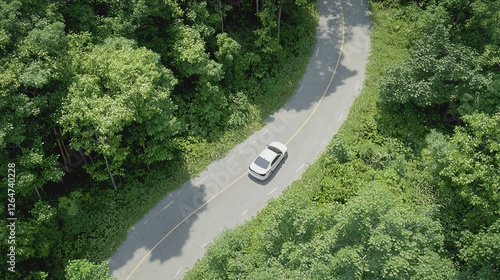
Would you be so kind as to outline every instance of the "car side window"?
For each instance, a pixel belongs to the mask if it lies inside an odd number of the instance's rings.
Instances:
[[[273,166],[279,158],[280,158],[281,154],[277,154],[275,158],[273,159],[272,164]]]

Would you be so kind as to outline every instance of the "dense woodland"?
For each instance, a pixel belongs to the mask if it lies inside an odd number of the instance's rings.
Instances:
[[[0,279],[108,279],[106,259],[125,236],[127,229],[170,189],[175,188],[252,131],[252,124],[274,110],[292,93],[304,65],[314,39],[315,15],[313,2],[304,0],[286,1],[152,1],[46,1],[0,1],[0,139],[1,189],[5,196],[2,211],[7,217],[7,166],[15,163],[16,273],[1,268]],[[364,90],[351,109],[350,116],[325,153],[282,197],[271,202],[254,220],[221,235],[186,279],[364,279],[368,278],[417,279],[494,279],[500,272],[500,2],[493,0],[372,1],[372,49]],[[8,252],[7,219],[0,220],[2,252]]]
[[[237,228],[226,231],[208,247],[206,254],[184,279],[498,279],[500,272],[500,0],[429,0],[425,1],[395,0],[374,0],[369,3],[372,14],[371,50],[363,92],[356,100],[344,125],[319,160],[308,169],[301,179],[290,186],[280,198],[274,200],[250,221]]]
[[[237,1],[163,0],[131,0],[125,1],[103,0],[0,0],[0,159],[4,217],[15,217],[15,272],[8,271],[6,252],[9,252],[7,219],[0,220],[2,261],[0,279],[107,279],[108,267],[104,260],[110,256],[124,238],[129,227],[170,190],[177,187],[256,129],[255,123],[262,125],[262,118],[280,106],[292,92],[306,65],[314,39],[316,20],[315,1],[303,0],[278,1],[262,0]],[[7,168],[15,165],[15,180],[8,197]],[[8,199],[15,204],[14,212],[7,212]]]

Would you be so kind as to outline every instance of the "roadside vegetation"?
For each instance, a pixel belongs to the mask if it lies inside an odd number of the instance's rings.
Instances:
[[[227,230],[208,246],[205,256],[186,274],[185,279],[453,279],[497,279],[500,274],[500,74],[500,2],[487,0],[463,1],[446,0],[442,1],[373,1],[369,2],[372,14],[371,51],[363,90],[352,106],[348,118],[317,162],[310,166],[301,179],[295,182],[278,198],[272,201],[251,220],[236,228]]]
[[[0,0],[0,161],[3,171],[0,175],[1,189],[7,198],[7,167],[15,165],[16,180],[11,189],[15,190],[15,212],[8,212],[7,203],[2,204],[2,215],[15,217],[15,272],[0,269],[0,279],[108,279],[108,268],[104,260],[112,254],[125,238],[128,229],[169,192],[199,173],[212,161],[221,157],[235,145],[263,126],[263,119],[279,108],[295,90],[309,60],[315,40],[316,14],[316,1],[301,0],[291,1],[107,1],[52,1]],[[1,219],[1,252],[9,252],[7,220]]]

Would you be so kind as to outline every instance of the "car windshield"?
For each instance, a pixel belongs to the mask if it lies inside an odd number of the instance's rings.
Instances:
[[[269,149],[278,154],[279,154],[283,153],[277,148],[272,146],[268,146],[268,150]]]
[[[270,162],[263,158],[259,156],[255,161],[255,164],[260,167],[265,169],[269,166]]]

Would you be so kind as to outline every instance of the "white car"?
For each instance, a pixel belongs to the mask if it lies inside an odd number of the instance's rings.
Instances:
[[[287,154],[287,148],[284,144],[277,142],[273,142],[267,146],[257,157],[251,164],[248,171],[251,176],[259,180],[264,180],[268,178],[276,167],[282,160]]]

